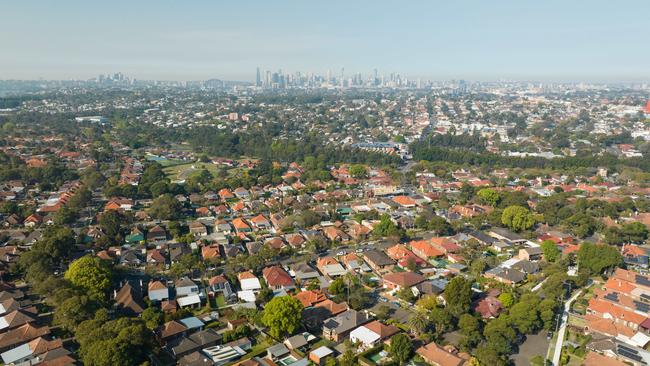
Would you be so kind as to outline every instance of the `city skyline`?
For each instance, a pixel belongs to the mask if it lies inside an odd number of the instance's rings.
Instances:
[[[250,2],[245,5],[198,2],[191,8],[172,3],[141,2],[134,4],[119,1],[108,4],[86,4],[75,0],[58,3],[15,3],[5,6],[5,17],[0,32],[6,40],[4,57],[0,61],[0,79],[89,79],[107,71],[119,71],[139,79],[190,80],[217,79],[256,82],[255,67],[325,74],[329,68],[335,75],[342,66],[351,73],[367,73],[374,69],[405,75],[411,79],[434,80],[460,79],[486,81],[498,80],[581,81],[624,82],[650,80],[650,68],[646,65],[650,52],[645,46],[647,3],[640,1],[611,2],[591,1],[588,8],[578,2],[566,3],[558,1],[525,4],[514,1],[488,3],[476,1],[460,4],[417,2],[397,6],[384,2],[356,2],[352,5],[339,2],[323,4]]]

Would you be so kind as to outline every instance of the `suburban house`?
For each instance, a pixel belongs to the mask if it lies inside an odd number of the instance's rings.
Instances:
[[[463,359],[455,352],[451,352],[438,346],[434,341],[417,349],[416,353],[424,359],[429,365],[438,366],[462,366],[466,365],[469,358],[467,354]]]
[[[269,287],[274,290],[289,290],[295,288],[294,282],[290,275],[280,266],[271,266],[263,269],[263,277]]]
[[[366,262],[374,270],[381,273],[382,272],[391,270],[395,266],[395,261],[388,257],[384,252],[374,249],[364,252],[363,257]]]
[[[176,297],[180,297],[185,296],[197,294],[199,293],[199,288],[190,278],[184,277],[176,281],[175,283]]]
[[[391,290],[400,290],[404,288],[410,288],[419,284],[425,281],[425,279],[422,275],[412,272],[396,272],[394,273],[390,273],[383,276],[384,287]]]
[[[161,301],[169,299],[169,290],[166,284],[161,281],[153,281],[148,284],[148,295],[149,299],[153,302]]]
[[[352,330],[369,321],[368,315],[364,313],[351,309],[346,311],[324,321],[323,324],[323,337],[334,342],[341,342],[349,335]]]
[[[368,349],[381,342],[388,339],[399,332],[399,328],[392,325],[386,325],[376,320],[359,327],[353,330],[350,334],[350,340],[353,344],[359,342],[363,348]]]

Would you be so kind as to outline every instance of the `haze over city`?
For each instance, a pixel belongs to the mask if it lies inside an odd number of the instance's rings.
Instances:
[[[16,1],[4,5],[0,32],[3,42],[0,64],[0,79],[87,79],[106,72],[119,71],[139,79],[180,80],[203,80],[213,78],[254,82],[255,67],[274,70],[326,73],[330,69],[336,73],[343,67],[350,73],[370,73],[374,69],[406,75],[410,78],[433,79],[579,81],[647,81],[650,77],[647,17],[650,5],[645,1],[558,1],[528,2],[508,0],[495,2],[483,1],[446,2],[438,1],[419,1],[400,3],[384,1],[271,2],[265,1],[235,2],[112,1],[107,2],[63,1],[52,2]]]
[[[411,1],[43,1],[19,0],[3,4],[0,19],[0,366],[650,366],[650,1],[515,0]]]

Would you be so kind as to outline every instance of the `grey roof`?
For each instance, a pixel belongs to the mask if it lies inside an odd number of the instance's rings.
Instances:
[[[521,271],[528,274],[532,274],[538,272],[539,268],[539,266],[537,263],[526,260],[522,260],[512,265],[511,268],[514,269]]]
[[[288,348],[282,343],[277,343],[267,349],[268,353],[273,357],[279,357],[286,354],[290,352]]]
[[[308,343],[307,339],[306,338],[303,334],[297,334],[284,341],[287,342],[292,349],[300,348],[307,345]]]
[[[365,258],[369,261],[373,262],[376,265],[381,266],[385,266],[395,264],[395,261],[389,257],[384,252],[377,250],[373,249],[364,253]]]
[[[222,339],[222,336],[213,329],[209,329],[205,330],[202,330],[194,333],[189,336],[190,339],[202,347],[218,341]]]
[[[333,330],[340,334],[348,331],[353,329],[360,325],[365,323],[369,320],[367,314],[358,312],[356,310],[350,309],[334,317],[328,319],[324,321],[323,327],[329,329]]]
[[[170,347],[174,355],[179,355],[198,350],[201,346],[192,340],[183,336],[182,338],[176,340],[170,343]]]
[[[478,231],[473,231],[469,233],[469,236],[479,241],[480,242],[491,245],[496,242],[498,240],[482,232]]]
[[[175,282],[175,287],[186,287],[197,286],[192,280],[186,277],[182,277],[184,278],[181,278]]]
[[[523,237],[507,229],[503,228],[496,227],[491,229],[491,232],[500,236],[512,242],[518,241],[525,240]]]

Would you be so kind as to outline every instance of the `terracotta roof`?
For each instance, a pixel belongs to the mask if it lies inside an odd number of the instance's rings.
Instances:
[[[160,281],[153,281],[148,284],[148,291],[152,291],[164,289],[167,289],[167,285]]]
[[[407,196],[397,196],[393,198],[393,201],[403,206],[412,206],[416,205],[416,201],[411,198]]]
[[[346,302],[337,303],[329,299],[323,301],[316,304],[315,307],[318,307],[327,309],[332,316],[337,315],[349,309],[349,308]]]
[[[272,267],[267,267],[263,269],[263,274],[264,278],[269,286],[290,286],[294,285],[293,280],[289,274],[283,269],[279,266],[270,266]]]
[[[182,333],[187,330],[187,327],[178,321],[173,320],[166,323],[159,329],[159,333],[162,339],[174,336]]]
[[[241,230],[250,229],[250,226],[241,218],[237,218],[232,221],[232,225],[234,226],[236,230]]]
[[[248,279],[257,278],[253,273],[249,271],[244,271],[246,272],[241,272],[238,274],[238,278],[240,281],[244,279]]]
[[[417,349],[416,353],[426,360],[428,363],[440,366],[460,366],[465,364],[465,360],[449,352],[438,346],[434,341],[428,344]]]
[[[307,290],[309,291],[304,291],[297,293],[294,297],[298,299],[302,303],[304,307],[309,307],[314,305],[327,299],[325,295],[321,291]]]
[[[411,241],[410,245],[414,252],[421,257],[427,257],[425,258],[443,256],[444,252],[440,250],[433,246],[430,242],[426,241]]]
[[[612,357],[605,356],[592,351],[589,351],[585,358],[583,362],[583,366],[627,366],[627,364],[623,362]]]
[[[395,326],[391,325],[386,325],[376,320],[363,326],[375,333],[379,335],[381,339],[385,339],[399,332],[399,328]]]
[[[397,272],[395,273],[390,273],[384,276],[383,280],[401,287],[409,287],[414,286],[424,281],[426,279],[422,275],[412,272]]]

